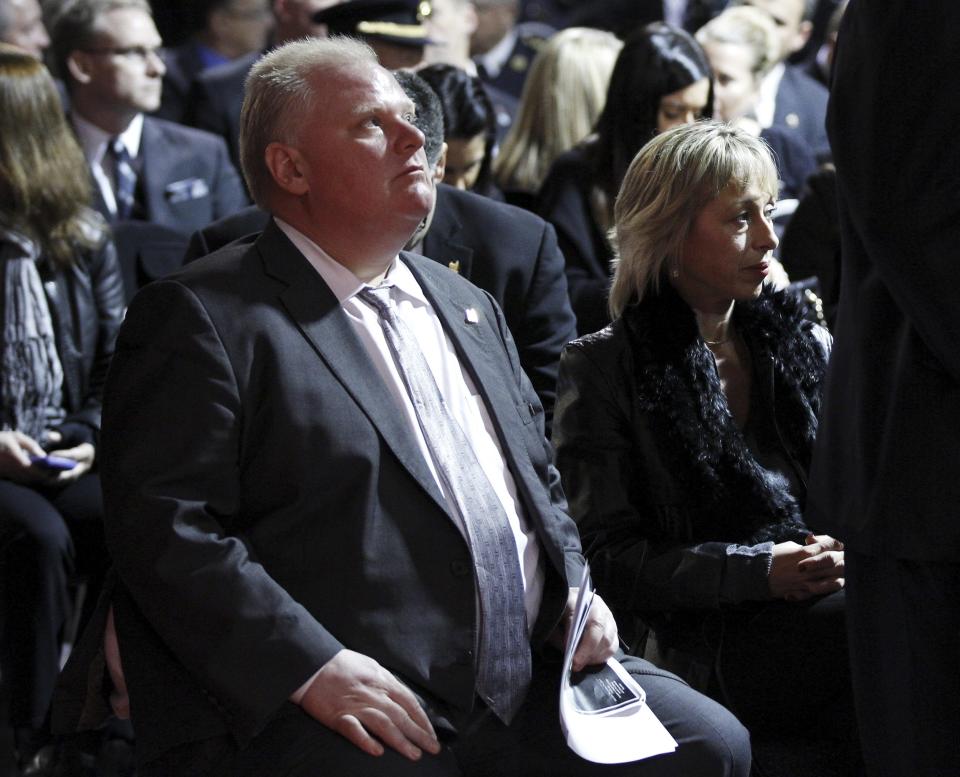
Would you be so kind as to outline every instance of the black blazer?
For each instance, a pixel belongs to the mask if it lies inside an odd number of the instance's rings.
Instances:
[[[610,262],[613,257],[612,249],[594,216],[591,191],[593,187],[594,173],[583,146],[579,146],[559,156],[552,164],[537,196],[536,211],[555,227],[561,251],[564,257],[569,292],[579,331],[583,335],[601,329],[610,321],[607,305],[611,275]]]
[[[960,19],[960,4],[890,0],[884,3],[852,1],[840,30],[829,123],[837,174],[842,250],[842,269],[834,354],[812,474],[809,505],[827,530],[861,553],[907,559],[955,562],[960,555],[960,458],[957,439],[960,422],[960,292],[957,283],[957,253],[960,242],[960,147],[953,136],[960,123],[960,100],[943,97],[944,75],[960,69],[960,47],[956,34]],[[918,57],[917,51],[938,53]]]
[[[107,538],[120,579],[114,608],[140,753],[146,759],[180,743],[229,731],[241,742],[257,734],[297,688],[343,646],[371,656],[411,685],[435,718],[460,720],[474,702],[475,595],[469,550],[393,400],[330,289],[272,222],[253,245],[233,245],[143,289],[130,306],[121,332],[105,396],[102,465]],[[525,511],[542,545],[547,585],[532,641],[538,646],[556,626],[566,601],[567,584],[582,568],[578,537],[565,505],[535,395],[521,368],[501,313],[491,297],[436,263],[403,253],[486,403]]]
[[[161,49],[161,56],[167,70],[164,75],[160,108],[153,114],[157,117],[177,122],[182,122],[187,111],[191,88],[195,77],[206,68],[198,43],[194,40],[190,40],[176,47]]]
[[[193,82],[186,117],[187,123],[220,136],[226,142],[232,162],[239,170],[239,122],[244,93],[244,84],[250,68],[262,56],[262,52],[253,52],[230,62],[202,71]]]
[[[418,252],[453,270],[490,294],[501,308],[519,351],[521,363],[543,404],[549,424],[552,413],[558,364],[562,346],[576,337],[575,322],[568,298],[563,259],[558,248],[554,229],[540,218],[521,209],[440,183],[437,190],[437,204],[431,226]],[[263,229],[269,217],[258,208],[249,208],[232,217],[210,225],[194,235],[187,253],[186,261],[206,254],[238,238],[251,237]]]
[[[437,205],[432,223],[419,250],[422,254],[457,271],[477,286],[491,294],[503,311],[510,331],[515,339],[521,362],[546,411],[548,428],[552,415],[560,350],[577,335],[575,319],[569,302],[563,257],[558,247],[554,228],[539,217],[522,209],[442,184],[437,189]]]

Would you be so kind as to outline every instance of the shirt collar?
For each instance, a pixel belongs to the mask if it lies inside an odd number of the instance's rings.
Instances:
[[[84,154],[89,163],[96,164],[103,160],[109,143],[114,136],[88,121],[75,112],[70,116]],[[131,157],[136,158],[139,154],[142,135],[144,118],[142,113],[138,113],[123,132],[119,136]]]
[[[341,305],[369,286],[346,267],[335,260],[316,243],[294,227],[280,218],[273,217],[277,225],[320,275]],[[407,266],[397,257],[392,262],[385,275],[383,283],[393,286],[398,292],[422,304],[429,304],[419,284]]]
[[[486,72],[488,78],[495,78],[507,62],[516,44],[519,34],[515,26],[494,46],[484,54],[477,56],[475,59],[478,64],[482,65]]]
[[[758,100],[755,109],[755,114],[761,126],[765,128],[773,124],[775,114],[777,93],[786,68],[783,63],[777,63],[761,81]]]

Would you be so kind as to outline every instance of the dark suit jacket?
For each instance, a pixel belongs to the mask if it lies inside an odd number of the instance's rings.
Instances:
[[[560,351],[565,344],[576,337],[575,322],[568,298],[563,258],[559,251],[554,228],[538,217],[520,209],[440,183],[433,222],[418,252],[454,270],[491,295],[501,308],[517,345],[522,365],[542,402],[549,423],[552,413]],[[266,213],[250,207],[233,217],[210,225],[193,236],[186,261],[206,254],[234,240],[260,232],[267,221]]]
[[[576,317],[578,332],[588,334],[603,328],[610,321],[607,304],[611,275],[610,262],[613,256],[611,247],[595,218],[591,192],[595,176],[583,146],[578,146],[559,156],[551,166],[538,194],[536,202],[537,212],[555,227],[561,251],[566,263],[565,269],[572,306]]]
[[[157,117],[177,122],[183,121],[187,111],[193,80],[206,68],[198,44],[191,40],[183,44],[172,48],[164,48],[161,53],[166,69],[163,79],[161,106],[155,113]]]
[[[138,189],[145,210],[144,219],[188,234],[214,220],[229,215],[244,207],[248,202],[239,175],[230,160],[224,142],[211,134],[146,115],[137,163],[140,173]],[[95,187],[96,207],[106,217],[110,216],[99,192]]]
[[[814,462],[809,505],[815,521],[858,552],[904,559],[955,561],[960,557],[960,346],[960,290],[957,273],[960,238],[960,146],[954,137],[960,122],[960,100],[943,92],[945,76],[960,70],[960,5],[954,3],[852,0],[841,27],[829,119],[837,176],[842,248],[842,271],[835,346]]]
[[[475,594],[469,548],[449,513],[415,441],[335,297],[318,274],[272,222],[253,245],[233,245],[144,288],[130,306],[120,334],[104,400],[102,467],[108,541],[120,579],[114,608],[140,753],[146,759],[182,742],[229,731],[241,742],[256,735],[299,686],[344,646],[372,657],[410,684],[435,719],[459,720],[474,703]],[[538,646],[556,626],[566,600],[567,584],[582,568],[578,537],[565,505],[534,392],[524,375],[500,310],[488,295],[435,263],[403,253],[487,405],[524,509],[542,544],[547,586],[532,642]],[[475,324],[463,312],[470,307],[480,315]]]
[[[438,188],[437,205],[433,220],[419,251],[426,256],[457,271],[477,286],[491,294],[503,311],[509,328],[516,342],[523,368],[530,379],[546,411],[548,426],[552,416],[560,352],[564,345],[576,337],[576,322],[569,302],[563,257],[559,250],[554,228],[540,217],[521,209],[442,184]]]
[[[796,134],[805,141],[819,160],[829,159],[830,147],[825,124],[828,93],[826,88],[803,71],[801,66],[787,65],[779,86],[776,99],[773,124],[784,128]]]
[[[186,114],[186,123],[222,137],[228,146],[231,159],[239,170],[239,127],[245,80],[252,65],[262,56],[262,52],[254,52],[222,65],[203,71],[194,81]]]

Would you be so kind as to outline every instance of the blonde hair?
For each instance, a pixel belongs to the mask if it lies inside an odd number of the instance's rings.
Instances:
[[[372,47],[353,38],[336,36],[328,38],[311,38],[290,42],[270,52],[255,63],[247,77],[240,121],[239,146],[242,172],[253,200],[267,210],[274,182],[265,160],[266,147],[273,142],[292,144],[298,141],[305,118],[325,107],[317,104],[316,85],[318,78],[333,71],[363,64],[379,64]]]
[[[709,43],[732,44],[746,48],[751,56],[751,71],[757,80],[762,79],[780,59],[780,39],[774,23],[768,14],[752,6],[735,6],[725,10],[698,30],[695,36],[697,41],[704,47]]]
[[[693,223],[703,206],[732,184],[743,189],[756,186],[776,200],[778,185],[778,174],[770,151],[764,141],[735,126],[715,121],[701,121],[662,132],[643,147],[629,166],[615,203],[613,239],[619,250],[613,262],[614,277],[609,300],[609,310],[614,319],[631,303],[640,301],[648,290],[657,291],[664,270],[676,267]]]
[[[552,36],[545,44],[535,59],[525,84],[516,118],[504,141],[494,166],[495,179],[501,188],[533,192],[538,190],[551,164],[558,156],[576,145],[590,133],[603,108],[613,67],[623,43],[611,33],[588,28],[569,28]]]
[[[30,54],[14,46],[0,43],[0,220],[4,227],[21,232],[39,245],[46,256],[59,266],[67,266],[73,261],[76,248],[93,248],[106,237],[106,225],[88,206],[92,196],[89,170],[81,150],[65,120],[58,92],[47,69]]]

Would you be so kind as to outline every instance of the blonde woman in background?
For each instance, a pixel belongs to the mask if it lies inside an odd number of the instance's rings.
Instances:
[[[793,212],[806,179],[816,171],[816,161],[813,150],[800,137],[776,125],[762,129],[754,113],[760,98],[761,83],[779,58],[780,40],[775,24],[768,14],[752,6],[738,6],[727,9],[698,30],[696,38],[703,48],[714,72],[714,116],[720,120],[734,123],[754,135],[763,138],[771,148],[778,167],[781,202],[778,206],[778,228],[785,225],[780,221]]]
[[[494,166],[495,180],[510,203],[529,208],[551,164],[560,154],[572,148],[590,133],[603,107],[612,69],[623,43],[611,33],[588,28],[576,27],[561,31],[548,40],[535,59],[525,85],[516,119],[504,141]]]

